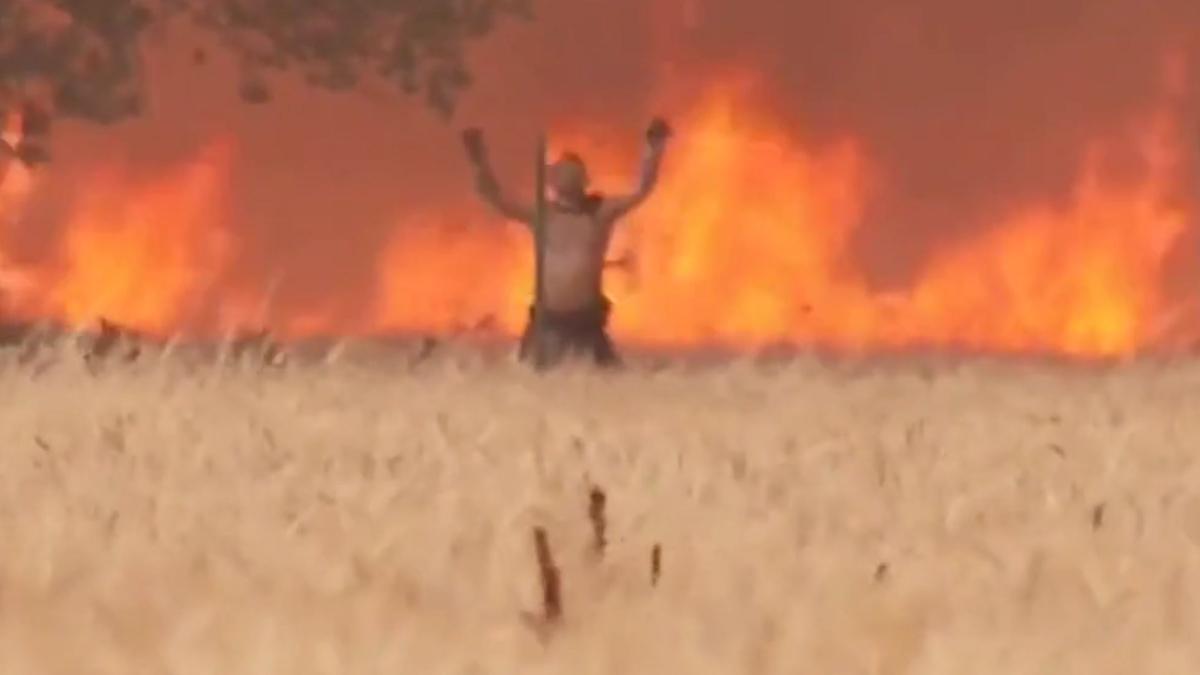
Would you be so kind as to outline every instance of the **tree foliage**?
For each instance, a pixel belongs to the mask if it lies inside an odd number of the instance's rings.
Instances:
[[[30,164],[44,160],[52,119],[69,117],[110,124],[140,113],[145,92],[142,44],[150,31],[187,22],[214,36],[219,44],[230,51],[242,67],[241,80],[235,84],[241,97],[250,104],[269,101],[268,73],[276,71],[298,72],[310,85],[335,90],[350,90],[366,79],[383,79],[409,95],[421,95],[439,114],[450,116],[460,92],[472,82],[463,52],[468,43],[487,35],[498,21],[508,16],[529,18],[532,0],[0,0],[0,122],[14,109],[21,113],[23,141],[18,149],[6,148]]]

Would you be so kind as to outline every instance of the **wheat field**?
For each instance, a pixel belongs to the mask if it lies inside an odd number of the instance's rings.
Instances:
[[[828,363],[815,358],[650,368],[603,374],[574,369],[538,378],[503,360],[454,355],[414,359],[353,355],[271,369],[162,355],[127,364],[90,364],[66,347],[33,357],[5,352],[0,379],[0,674],[30,674],[616,674],[1191,674],[1200,662],[1200,466],[1200,363],[1138,363],[1088,368],[998,362]],[[532,532],[543,527],[561,586],[561,617],[548,621]],[[605,492],[604,512],[589,513],[594,488]],[[603,519],[605,547],[597,546],[595,521]]]

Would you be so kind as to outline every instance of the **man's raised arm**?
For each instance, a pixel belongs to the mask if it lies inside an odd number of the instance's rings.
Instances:
[[[672,131],[664,120],[656,118],[651,124],[646,134],[646,141],[638,184],[633,193],[606,198],[601,207],[602,218],[610,222],[615,221],[632,211],[648,198],[657,185],[662,156]]]
[[[469,129],[463,133],[463,140],[475,174],[477,193],[490,205],[506,218],[528,225],[532,224],[534,215],[532,207],[510,197],[504,192],[495,176],[489,161],[481,132],[477,129]]]

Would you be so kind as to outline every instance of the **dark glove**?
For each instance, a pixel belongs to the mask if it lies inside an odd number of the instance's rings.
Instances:
[[[673,132],[669,124],[662,117],[657,117],[652,120],[647,130],[646,135],[648,142],[654,145],[660,145],[669,139]]]

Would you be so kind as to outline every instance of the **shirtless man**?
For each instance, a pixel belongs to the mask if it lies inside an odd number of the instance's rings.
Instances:
[[[609,196],[590,191],[586,165],[578,155],[567,151],[547,170],[547,181],[550,192],[546,205],[544,232],[542,317],[531,307],[528,323],[521,340],[519,357],[539,368],[553,367],[570,355],[585,355],[601,366],[617,365],[618,358],[607,332],[607,326],[611,305],[603,293],[602,280],[607,251],[615,223],[642,203],[656,186],[661,159],[672,130],[665,121],[656,118],[648,128],[640,179],[634,190],[625,195]],[[506,218],[532,226],[534,221],[534,207],[505,193],[498,183],[488,160],[481,133],[477,130],[468,130],[463,136],[476,175],[477,187],[480,196]]]

